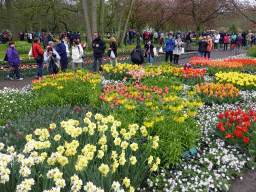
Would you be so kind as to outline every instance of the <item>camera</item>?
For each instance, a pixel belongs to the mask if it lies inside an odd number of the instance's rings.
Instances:
[[[52,55],[55,59],[56,58],[56,54],[53,53]]]

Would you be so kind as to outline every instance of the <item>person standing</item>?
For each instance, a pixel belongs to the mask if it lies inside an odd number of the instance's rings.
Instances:
[[[147,60],[152,66],[152,64],[154,55],[154,51],[153,50],[154,46],[152,44],[151,46],[151,41],[147,41],[149,42],[144,46],[146,50]]]
[[[206,38],[206,36],[203,36],[203,40],[198,42],[199,46],[198,51],[198,57],[204,57],[204,55],[206,48],[208,45]]]
[[[209,59],[210,57],[210,56],[212,48],[212,39],[210,35],[207,35],[207,46],[204,53],[204,57],[206,57],[206,54]]]
[[[64,39],[64,43],[66,47],[67,57],[71,56],[70,55],[69,47],[68,42],[68,37],[65,37]]]
[[[70,48],[72,48],[74,37],[73,33],[70,31],[68,38],[69,38]]]
[[[73,39],[72,54],[72,69],[74,72],[77,67],[82,67],[83,65],[83,58],[82,60],[83,53],[83,49],[82,51],[79,43],[78,43],[76,39],[74,41]]]
[[[42,33],[38,32],[38,37],[40,40],[41,42],[41,34]]]
[[[129,30],[129,44],[132,44],[133,35],[132,37],[133,34],[131,30]]]
[[[44,35],[43,42],[44,49],[46,49],[46,48],[48,44],[48,38],[45,36]]]
[[[186,37],[185,39],[187,43],[186,48],[186,50],[191,50],[191,41],[192,43],[191,37],[191,33],[189,32]]]
[[[9,44],[9,46],[7,50],[8,65],[11,65],[14,69],[14,73],[16,74],[17,80],[23,80],[23,78],[21,78],[19,72],[19,67],[18,69],[20,62],[19,54],[15,48],[15,43],[12,41],[10,41]],[[13,74],[11,73],[9,73],[8,78],[11,80],[13,80]]]
[[[231,36],[231,42],[230,47],[230,51],[234,50],[233,44],[234,45],[236,41],[236,37],[237,37],[235,33],[233,32]]]
[[[131,61],[135,64],[141,65],[144,61],[143,51],[142,50],[140,44],[137,44],[136,49],[133,50],[131,54]]]
[[[117,50],[116,39],[113,37],[111,37],[110,40],[110,48],[108,50],[109,52],[110,62],[112,65],[117,63]],[[111,51],[113,51],[115,58],[111,58]]]
[[[224,43],[224,50],[227,50],[227,46],[229,42],[229,37],[227,33],[226,33],[223,39]]]
[[[28,35],[28,43],[32,43],[32,39],[33,39],[32,33],[29,32]]]
[[[52,41],[52,36],[51,38],[50,32],[47,37],[48,42],[51,41]]]
[[[218,46],[220,38],[220,35],[217,31],[214,37],[214,49],[217,50],[218,50]]]
[[[150,36],[149,38],[149,34],[146,30],[145,35],[145,44],[147,44],[149,40]]]
[[[154,43],[157,44],[158,42],[158,34],[155,30],[154,35]]]
[[[93,46],[94,51],[93,53],[94,57],[93,72],[96,72],[97,70],[97,59],[99,62],[99,67],[101,70],[103,55],[105,51],[106,47],[105,43],[98,34],[96,31],[94,34],[94,39],[92,43],[92,48]]]
[[[252,35],[251,30],[249,30],[247,35],[246,36],[246,50],[248,50],[249,45],[251,41],[251,37]]]
[[[54,50],[50,47],[49,47],[47,51],[44,54],[44,60],[46,64],[50,75],[53,74],[57,74],[60,66],[59,64],[60,58],[59,54]]]
[[[138,45],[140,42],[140,33],[138,31],[136,34],[137,42]]]
[[[160,37],[160,43],[161,47],[163,42],[164,44],[164,34],[165,33],[161,32]]]
[[[240,54],[240,49],[243,42],[243,38],[241,34],[242,33],[239,33],[236,39],[236,54]]]
[[[170,57],[170,62],[172,62],[173,56],[173,49],[175,44],[175,40],[172,38],[172,34],[169,34],[169,36],[166,40],[166,49],[165,47],[166,55],[166,63],[168,60],[169,55]]]
[[[65,44],[61,41],[63,40],[59,38],[57,38],[57,41],[56,50],[60,57],[61,71],[65,71],[67,69],[68,63],[67,53]]]
[[[128,32],[125,33],[124,42],[125,46],[127,46],[127,42]]]
[[[180,55],[183,53],[184,49],[183,47],[184,43],[184,41],[183,43],[180,36],[178,36],[178,38],[175,42],[175,47],[173,52],[174,56],[174,64],[178,64],[179,56]]]
[[[37,36],[36,38],[35,36],[34,43],[32,46],[32,54],[34,58],[35,59],[38,66],[38,69],[36,77],[38,78],[43,76],[43,71],[42,73],[43,67],[43,59],[44,53],[40,45],[40,40]]]

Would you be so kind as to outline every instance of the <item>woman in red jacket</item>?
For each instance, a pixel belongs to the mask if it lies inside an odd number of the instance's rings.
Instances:
[[[34,40],[35,43],[33,44],[32,49],[32,54],[34,58],[35,59],[38,66],[38,71],[36,77],[38,78],[43,76],[42,72],[43,68],[43,59],[44,53],[40,45],[40,39],[37,37],[35,37]]]
[[[227,46],[229,42],[229,37],[227,33],[226,32],[226,36],[225,34],[223,41],[224,39],[224,50],[227,50]]]

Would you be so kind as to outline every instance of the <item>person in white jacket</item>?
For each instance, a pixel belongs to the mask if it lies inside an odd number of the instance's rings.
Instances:
[[[184,42],[182,42],[181,38],[179,35],[177,40],[175,40],[175,47],[173,52],[174,56],[174,64],[178,64],[179,56],[180,55],[183,53],[184,53],[184,46],[183,48]]]
[[[214,49],[217,50],[218,50],[218,44],[220,39],[220,35],[217,31],[214,37]]]
[[[46,63],[48,71],[49,71],[49,74],[57,74],[60,66],[60,57],[58,53],[50,47],[49,47],[45,53],[44,54],[44,62]]]
[[[82,60],[83,54],[83,49],[82,51],[81,47],[77,41],[78,40],[74,40],[73,42],[72,51],[72,69],[74,72],[77,67],[82,67],[83,63],[83,58]]]
[[[70,55],[69,46],[68,42],[68,38],[66,36],[64,39],[64,44],[66,47],[67,57],[71,56]]]

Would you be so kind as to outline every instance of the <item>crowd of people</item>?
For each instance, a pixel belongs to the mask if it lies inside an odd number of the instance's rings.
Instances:
[[[27,39],[30,44],[34,40],[29,56],[34,57],[38,66],[37,78],[42,77],[43,73],[43,63],[46,63],[48,70],[50,74],[56,74],[59,70],[64,71],[68,68],[68,58],[71,54],[72,62],[72,70],[75,71],[77,67],[83,67],[86,45],[81,43],[81,35],[78,31],[73,33],[69,32],[60,34],[60,37],[55,39],[57,43],[56,48],[54,45],[52,34],[48,33],[19,33],[19,37],[21,41]],[[134,30],[128,30],[125,34],[125,42],[126,44],[128,39],[130,44],[134,43],[134,38],[137,38],[137,47],[131,52],[131,61],[135,64],[141,65],[146,57],[148,63],[152,64],[155,53],[155,48],[153,44],[165,45],[165,60],[175,64],[179,64],[179,56],[184,53],[184,50],[191,50],[192,37],[193,38],[197,37],[195,32],[189,32],[185,33],[180,31],[174,32],[171,31],[166,33],[153,31],[154,32],[144,31],[142,35]],[[225,51],[228,50],[228,44],[230,44],[230,51],[236,50],[236,54],[239,54],[242,46],[246,47],[246,49],[256,43],[256,34],[253,34],[249,29],[248,33],[237,33],[239,34],[224,32],[213,32],[208,30],[198,35],[202,36],[202,38],[198,43],[198,56],[211,58],[211,51],[221,48]],[[102,71],[102,62],[106,47],[105,41],[96,31],[94,34],[94,39],[92,43],[94,64],[93,62],[93,71]],[[18,80],[22,80],[19,74],[18,66],[20,63],[19,58],[19,54],[16,50],[14,41],[10,41],[5,60],[8,61],[8,64],[13,66],[13,69],[8,77],[12,80],[15,73]],[[111,64],[117,64],[117,48],[116,39],[108,34],[110,41],[108,51],[108,55]],[[9,37],[8,33],[0,33],[0,38],[3,44],[9,41]],[[140,43],[143,39],[144,49],[142,49]],[[43,48],[40,46],[42,41]],[[72,53],[69,51],[72,47]],[[43,49],[46,50],[44,53]]]

